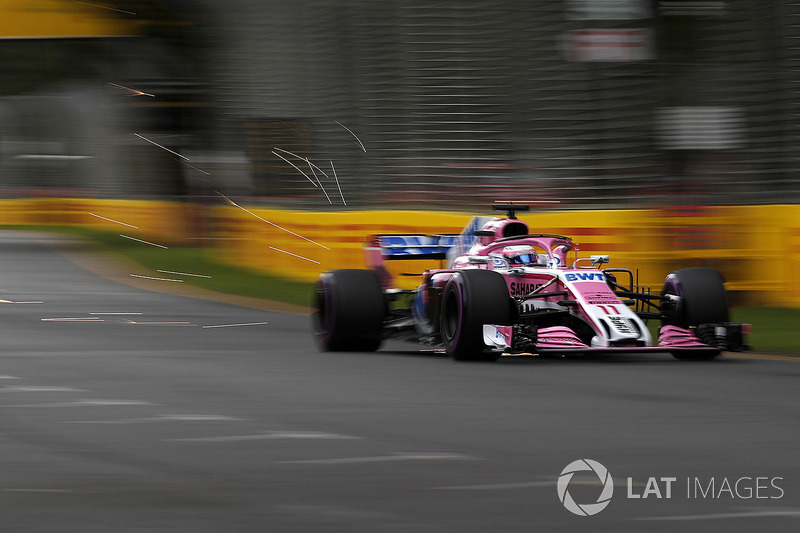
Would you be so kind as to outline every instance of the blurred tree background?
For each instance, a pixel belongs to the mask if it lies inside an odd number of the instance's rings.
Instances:
[[[273,205],[303,208],[343,207],[322,195],[299,170],[333,188],[334,170],[346,189],[349,207],[398,207],[470,209],[496,199],[558,199],[560,207],[633,207],[680,204],[796,203],[800,197],[800,179],[796,157],[800,7],[787,0],[543,0],[528,3],[508,0],[385,0],[238,0],[42,1],[2,0],[0,63],[5,73],[0,83],[0,187],[6,195],[57,194],[117,197],[205,195],[213,188]],[[139,139],[135,132],[191,159],[192,165]],[[60,18],[54,35],[40,20],[47,15]],[[153,95],[133,95],[118,85]]]

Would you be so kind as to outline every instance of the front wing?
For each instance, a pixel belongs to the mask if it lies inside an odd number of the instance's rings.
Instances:
[[[519,325],[513,326],[483,325],[483,339],[486,346],[495,350],[514,354],[527,353],[543,355],[596,354],[626,354],[667,352],[675,354],[685,353],[698,355],[705,354],[712,355],[721,351],[741,351],[747,348],[743,342],[744,334],[750,327],[744,324],[722,323],[718,324],[703,324],[695,328],[683,328],[675,326],[663,326],[659,334],[658,345],[650,346],[632,344],[615,346],[598,343],[586,344],[569,328],[561,326],[536,329],[529,326]]]

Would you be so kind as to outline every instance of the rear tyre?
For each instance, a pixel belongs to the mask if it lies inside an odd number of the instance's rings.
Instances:
[[[382,340],[383,321],[387,313],[387,306],[378,276],[371,270],[343,269],[322,273],[315,284],[312,306],[312,330],[319,349],[323,351],[350,351],[373,352],[377,350]]]
[[[448,282],[443,292],[440,320],[440,329],[446,352],[456,361],[495,361],[500,355],[496,352],[488,352],[483,342],[483,324],[510,325],[512,320],[512,303],[505,280],[500,274],[490,271],[474,269],[467,269],[457,272]]]
[[[729,321],[727,298],[724,286],[724,279],[718,271],[708,268],[688,268],[674,271],[666,277],[662,291],[662,296],[673,295],[681,298],[676,302],[665,302],[662,308],[662,325],[672,325],[685,328],[691,328],[703,324],[723,323]],[[671,353],[675,358],[683,360],[707,360],[718,356],[720,352],[677,352]]]

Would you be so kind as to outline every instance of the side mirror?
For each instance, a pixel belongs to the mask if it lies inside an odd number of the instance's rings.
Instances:
[[[599,265],[607,263],[609,263],[610,259],[609,255],[593,255],[589,257],[592,264],[593,265]]]

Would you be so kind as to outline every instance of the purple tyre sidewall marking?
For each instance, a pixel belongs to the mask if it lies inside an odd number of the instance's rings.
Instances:
[[[454,285],[457,298],[457,306],[458,318],[457,325],[453,334],[453,340],[450,347],[451,351],[457,351],[461,337],[461,333],[464,323],[464,304],[463,279],[457,274],[452,279],[450,283]]]
[[[318,317],[319,326],[322,330],[319,335],[320,342],[325,346],[329,345],[332,335],[335,322],[335,313],[333,303],[333,291],[331,287],[331,281],[329,276],[320,279],[320,288],[322,292],[324,311],[318,311],[322,316]]]
[[[680,286],[676,278],[673,274],[669,274],[665,280],[664,285],[662,290],[662,294],[672,294],[676,296],[681,296],[681,291]],[[679,302],[675,308],[675,320],[682,321],[679,317],[683,312],[683,302]]]

